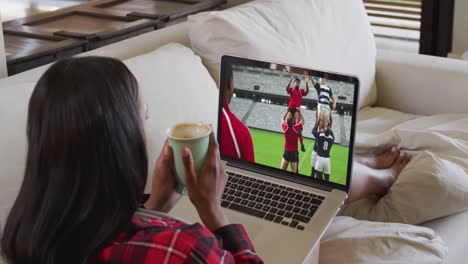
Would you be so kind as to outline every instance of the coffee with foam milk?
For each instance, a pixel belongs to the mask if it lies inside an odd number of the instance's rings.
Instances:
[[[170,129],[168,136],[174,139],[183,140],[195,139],[209,135],[211,131],[211,129],[208,125],[200,123],[183,123],[177,125]]]

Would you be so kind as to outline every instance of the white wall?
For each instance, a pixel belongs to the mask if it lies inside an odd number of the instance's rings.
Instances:
[[[468,0],[455,0],[455,12],[454,19],[453,44],[453,48],[452,52],[458,54],[462,54],[468,50]]]
[[[1,20],[1,13],[0,15],[0,78],[3,78],[7,76],[7,72],[6,61],[4,45],[3,30]]]

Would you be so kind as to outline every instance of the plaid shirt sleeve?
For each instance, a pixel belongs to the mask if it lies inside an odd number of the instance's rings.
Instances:
[[[239,225],[232,224],[221,228],[213,232],[215,236],[212,235],[210,231],[205,229],[204,234],[206,237],[198,240],[193,249],[188,259],[187,263],[264,263],[256,253],[243,227]]]
[[[131,228],[126,231],[121,233],[111,244],[107,246],[96,256],[99,263],[133,263],[137,264],[172,263],[176,264],[189,263],[264,263],[257,255],[244,229],[241,225],[229,225],[212,232],[199,224],[189,225],[172,219],[164,218],[151,218],[145,219],[134,217]]]

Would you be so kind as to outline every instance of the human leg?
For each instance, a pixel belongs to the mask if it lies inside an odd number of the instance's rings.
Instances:
[[[291,162],[291,168],[292,172],[297,173],[298,171],[298,162]]]
[[[317,159],[315,167],[315,171],[317,178],[317,179],[324,180],[324,162],[323,158],[318,156]]]
[[[316,177],[316,172],[315,168],[317,160],[317,152],[315,151],[314,150],[311,156],[311,175],[312,177]]]
[[[324,114],[324,127],[329,127],[331,126],[330,121],[331,112],[324,111],[323,116]]]
[[[329,181],[330,179],[331,169],[330,158],[324,158],[323,161],[323,173],[325,181]]]
[[[287,170],[289,163],[288,161],[283,158],[282,157],[281,165],[281,169],[283,170]]]
[[[321,129],[322,129],[329,126],[330,122],[329,119],[331,112],[331,110],[329,106],[324,104],[322,104],[320,108],[321,108],[321,117],[320,117],[322,121],[322,125]]]

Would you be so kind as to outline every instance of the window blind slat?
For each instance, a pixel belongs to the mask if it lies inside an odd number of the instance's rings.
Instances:
[[[368,15],[372,26],[391,28],[415,31],[420,31],[422,0],[363,0]]]

